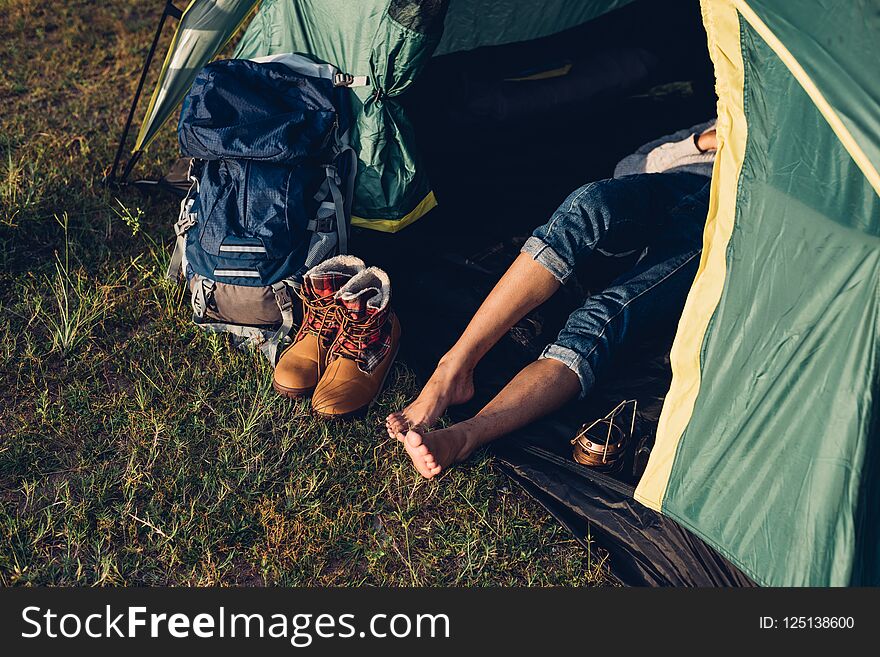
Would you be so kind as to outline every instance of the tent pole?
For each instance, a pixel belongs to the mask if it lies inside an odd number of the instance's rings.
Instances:
[[[175,6],[172,0],[167,0],[142,70],[141,74],[115,156],[111,171],[104,181],[107,186],[114,187],[125,182],[133,167],[139,158],[140,151],[135,152],[126,164],[121,179],[117,179],[117,173],[133,119],[151,63],[156,51],[166,19],[170,16],[179,20],[183,12]]]

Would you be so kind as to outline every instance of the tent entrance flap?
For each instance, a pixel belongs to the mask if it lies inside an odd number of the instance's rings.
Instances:
[[[587,52],[564,52],[581,72],[613,50],[621,63],[624,52],[647,51],[654,59],[635,56],[634,62],[655,61],[654,65],[618,87],[602,87],[601,103],[582,101],[580,85],[574,101],[523,105],[502,83],[467,76],[470,71],[495,71],[499,77],[511,75],[496,62],[515,62],[512,71],[535,59],[527,43],[434,58],[405,102],[441,203],[430,220],[417,223],[392,238],[363,230],[356,235],[357,249],[384,268],[395,280],[401,318],[419,344],[402,346],[401,358],[424,379],[430,374],[439,357],[452,345],[494,282],[518,252],[521,240],[550,215],[562,198],[586,181],[607,177],[618,160],[654,137],[709,118],[715,110],[713,82],[696,9],[655,19],[651,26],[688,25],[690,40],[651,42],[651,34],[638,34],[629,42],[611,15],[596,22],[609,36],[592,34],[577,41],[594,47]],[[749,578],[686,528],[632,500],[635,475],[632,455],[624,479],[608,480],[573,462],[569,441],[583,422],[603,416],[623,399],[637,398],[642,416],[640,437],[649,438],[670,379],[666,355],[675,326],[669,326],[664,342],[638,354],[621,369],[624,378],[604,386],[590,404],[576,404],[520,433],[496,449],[499,464],[582,541],[610,550],[612,572],[626,583],[729,585],[751,583]],[[477,396],[470,406],[457,410],[453,420],[474,412],[541,351],[542,341],[551,341],[584,289],[566,289],[518,327],[484,359],[477,371]],[[540,44],[547,61],[560,59],[554,45]],[[593,269],[612,281],[616,272],[604,266]],[[437,88],[446,89],[445,102],[437,102]],[[602,289],[603,281],[594,279],[587,289]],[[631,71],[620,67],[620,81]],[[627,542],[626,536],[641,536],[639,541]],[[652,10],[635,4],[633,10]],[[609,69],[598,66],[597,75]],[[441,314],[443,322],[430,321]]]
[[[878,462],[876,458],[877,384],[880,373],[880,296],[880,200],[873,180],[871,154],[880,142],[880,104],[876,77],[865,78],[864,63],[880,57],[877,25],[867,26],[859,10],[815,11],[815,3],[779,3],[761,0],[705,0],[703,6],[718,73],[720,150],[717,158],[702,269],[691,291],[673,351],[675,373],[649,466],[636,496],[689,529],[760,584],[778,586],[840,586],[880,584]],[[857,151],[841,131],[841,123],[849,135],[860,134]]]

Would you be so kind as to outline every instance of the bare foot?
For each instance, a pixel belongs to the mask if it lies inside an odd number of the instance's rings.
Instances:
[[[473,450],[465,431],[461,423],[445,429],[432,432],[418,432],[412,429],[407,432],[403,441],[406,449],[419,473],[424,477],[430,479],[436,476],[452,465],[462,461],[468,457]]]
[[[442,359],[415,401],[401,411],[390,414],[385,421],[389,436],[403,441],[406,432],[412,429],[423,431],[430,429],[445,412],[449,406],[465,403],[474,396],[473,370],[459,365],[453,360]]]

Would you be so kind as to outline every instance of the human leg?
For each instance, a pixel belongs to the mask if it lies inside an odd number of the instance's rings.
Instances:
[[[612,362],[621,345],[646,333],[674,324],[680,316],[689,290],[698,267],[702,244],[702,233],[708,206],[708,185],[697,193],[688,197],[670,212],[669,219],[663,231],[636,266],[615,280],[603,291],[589,297],[581,307],[572,312],[556,341],[546,347],[540,358],[556,359],[566,365],[579,377],[582,397],[589,393],[596,381]]]
[[[393,437],[402,438],[402,434],[411,427],[426,428],[434,424],[450,405],[465,403],[473,397],[473,370],[481,358],[516,322],[554,293],[560,284],[547,270],[526,254],[520,254],[480,307],[457,342],[441,359],[435,371],[415,401],[401,411],[390,415],[386,421],[389,434]]]
[[[466,459],[478,448],[556,410],[579,394],[581,388],[578,377],[565,365],[553,359],[542,359],[532,363],[525,368],[491,401],[474,417],[445,429],[430,432],[419,428],[409,430],[404,437],[405,447],[419,473],[426,478],[432,478],[447,468]]]
[[[697,194],[672,212],[670,224],[664,234],[632,271],[614,281],[608,289],[589,298],[581,308],[573,312],[556,342],[547,348],[540,359],[523,370],[475,417],[442,430],[431,432],[421,428],[409,429],[404,438],[406,449],[419,473],[426,478],[434,477],[444,469],[468,457],[475,449],[528,424],[536,419],[554,411],[574,397],[586,395],[623,343],[661,323],[673,322],[680,314],[697,268],[701,247],[702,227],[706,211],[706,194]]]
[[[624,255],[644,248],[669,214],[669,209],[684,197],[706,183],[706,178],[687,173],[642,175],[590,183],[571,194],[546,224],[538,228],[524,246],[523,251],[482,304],[459,340],[441,360],[436,370],[415,401],[401,411],[389,415],[386,424],[389,435],[400,439],[408,428],[426,429],[433,425],[449,406],[466,402],[473,396],[472,374],[475,366],[490,348],[520,319],[551,296],[583,260],[595,250],[611,255]]]

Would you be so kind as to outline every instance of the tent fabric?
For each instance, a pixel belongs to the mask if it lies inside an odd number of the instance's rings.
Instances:
[[[765,40],[798,80],[878,194],[880,190],[880,91],[875,72],[863,63],[875,61],[880,49],[880,6],[873,1],[826,0],[820,3],[808,2],[781,2],[770,0],[753,0],[748,4],[739,1],[734,4],[753,29]]]
[[[265,2],[241,39],[234,57],[250,58],[287,52],[304,52],[322,61],[331,63],[349,74],[369,76],[371,85],[352,89],[357,99],[353,101],[356,123],[352,137],[359,160],[352,224],[394,232],[420,217],[415,209],[426,211],[433,207],[431,191],[425,169],[414,146],[415,136],[411,125],[396,98],[409,88],[439,41],[446,5],[440,2],[404,2],[400,0],[365,0],[355,3],[344,0],[270,0]]]
[[[689,528],[761,585],[863,585],[880,583],[880,543],[877,539],[880,464],[875,439],[879,415],[873,395],[878,383],[878,322],[880,318],[880,201],[872,183],[872,155],[880,137],[875,125],[879,85],[862,70],[862,61],[875,61],[880,53],[877,23],[865,28],[861,12],[843,11],[840,2],[703,1],[703,13],[718,81],[720,139],[702,262],[677,332],[672,354],[673,381],[663,409],[654,450],[635,498]],[[868,167],[851,148],[854,143],[867,155]]]
[[[536,500],[590,552],[598,547],[608,553],[608,571],[619,581],[628,586],[753,587],[755,583],[692,533],[665,516],[641,505],[633,499],[631,487],[527,442],[528,438],[535,439],[544,427],[536,427],[521,440],[500,445],[495,451],[501,470]],[[539,437],[546,440],[546,432]]]
[[[531,0],[451,0],[442,38],[435,54],[440,55],[487,46],[500,45],[544,37],[584,23],[612,10],[620,8],[633,0],[626,0],[544,0],[537,2]]]
[[[576,3],[562,2],[535,3],[530,0],[361,0],[263,0],[236,49],[235,58],[249,58],[291,52],[307,54],[352,74],[369,76],[371,86],[355,89],[354,111],[357,123],[353,142],[360,160],[352,224],[395,233],[430,211],[437,203],[415,143],[414,130],[397,100],[411,85],[440,44],[442,53],[537,38],[573,27],[632,1],[628,0],[592,0]],[[185,10],[170,47],[135,146],[135,151],[146,148],[182,99],[199,69],[217,55],[257,6],[257,0],[193,0]]]
[[[200,69],[218,54],[240,28],[259,0],[191,0],[180,19],[165,59],[134,146],[134,151],[142,150],[150,144],[160,129],[182,101]]]

